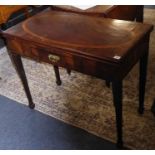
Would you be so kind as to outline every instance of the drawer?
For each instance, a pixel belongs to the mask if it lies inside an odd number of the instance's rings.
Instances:
[[[40,62],[44,62],[50,64],[66,68],[72,69],[76,71],[90,75],[96,76],[97,77],[107,79],[110,75],[110,77],[114,77],[115,74],[117,74],[118,68],[116,69],[116,65],[114,66],[111,64],[106,62],[102,62],[97,60],[93,58],[89,58],[80,54],[75,54],[77,53],[66,51],[68,50],[63,50],[56,48],[45,48],[41,46],[38,46],[32,43],[24,41],[25,42],[23,42],[19,40],[12,40],[8,42],[9,48],[13,52],[18,54],[24,57],[28,57],[29,58]]]
[[[61,50],[53,48],[48,50],[49,49],[45,49],[40,47],[31,47],[31,56],[35,57],[33,56],[36,56],[37,57],[39,61],[48,63],[54,65],[65,67],[66,62],[67,64],[66,60],[67,62],[66,57],[68,57],[64,54],[63,53]]]
[[[96,60],[92,58],[88,58],[82,55],[78,55],[74,53],[69,53],[69,51],[53,48],[49,50],[37,47],[32,49],[32,53],[37,53],[40,60],[40,61],[49,63],[50,64],[63,67],[65,68],[69,68],[76,71],[90,75],[94,75],[94,76],[102,78],[103,76],[106,80],[107,76],[108,76],[116,72],[111,64],[107,63],[103,63]]]
[[[24,41],[16,39],[13,40],[11,39],[7,41],[8,43],[8,49],[9,49],[13,52],[19,54],[24,57],[29,57],[27,58],[36,59],[34,60],[48,63],[55,65],[57,65],[63,67],[73,66],[73,59],[72,55],[68,54],[67,55],[67,50],[66,53],[63,49],[63,51],[57,48],[52,48],[48,49],[40,46],[36,46],[35,44],[28,42]]]

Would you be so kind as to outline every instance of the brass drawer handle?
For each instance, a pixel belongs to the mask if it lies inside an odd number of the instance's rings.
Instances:
[[[60,59],[60,57],[52,54],[49,54],[48,56],[49,60],[53,63],[57,63]]]

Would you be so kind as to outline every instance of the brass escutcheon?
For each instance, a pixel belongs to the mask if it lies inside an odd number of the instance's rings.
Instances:
[[[50,54],[48,56],[49,60],[53,63],[57,63],[60,59],[60,57],[56,55]]]

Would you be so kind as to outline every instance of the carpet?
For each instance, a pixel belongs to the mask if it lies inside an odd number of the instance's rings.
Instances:
[[[112,98],[112,91],[105,86],[105,81],[89,76],[73,71],[70,76],[67,74],[65,69],[61,68],[60,73],[63,84],[61,86],[57,86],[55,82],[55,78],[53,70],[53,67],[47,64],[41,64],[27,59],[23,59],[23,62],[33,99],[37,110],[69,124],[83,129],[102,138],[115,142],[116,140],[115,115]],[[123,130],[124,142],[125,146],[134,149],[155,149],[155,118],[150,110],[155,94],[155,55],[154,51],[155,47],[155,31],[151,34],[150,47],[150,52],[148,68],[148,72],[145,103],[145,112],[142,116],[137,113],[138,103],[138,78],[139,74],[138,63],[127,76],[124,81],[123,86],[123,115],[124,123]],[[23,104],[28,104],[22,85],[11,63],[6,51],[6,47],[0,50],[0,75],[2,78],[0,81],[0,94]],[[155,24],[155,10],[149,9],[145,9],[144,20],[147,23]]]

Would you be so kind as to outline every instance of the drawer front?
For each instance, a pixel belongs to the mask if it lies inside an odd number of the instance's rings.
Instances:
[[[50,50],[38,47],[31,47],[31,52],[33,55],[37,55],[37,56],[39,59],[39,61],[45,62],[50,64],[60,66],[65,67],[66,61],[66,56],[67,55],[63,54],[63,52],[58,49],[53,48],[51,49]]]
[[[68,67],[69,69],[69,66],[73,66],[73,59],[72,55],[68,54],[63,50],[62,50],[55,48],[46,49],[43,47],[37,46],[32,43],[15,39],[13,40],[11,40],[11,39],[7,41],[7,46],[11,51],[24,57],[27,57],[33,59],[37,61],[45,62],[50,64],[59,66],[64,67]]]
[[[70,53],[67,51],[56,48],[50,48],[50,49],[34,45],[35,44],[14,40],[12,40],[8,42],[8,48],[13,52],[22,56],[27,57],[40,62],[45,62],[53,65],[71,69],[82,73],[98,77],[100,78],[112,80],[111,78],[116,76],[113,75],[116,75],[119,68],[120,67],[112,64],[99,61],[92,58],[89,58],[80,54]]]

